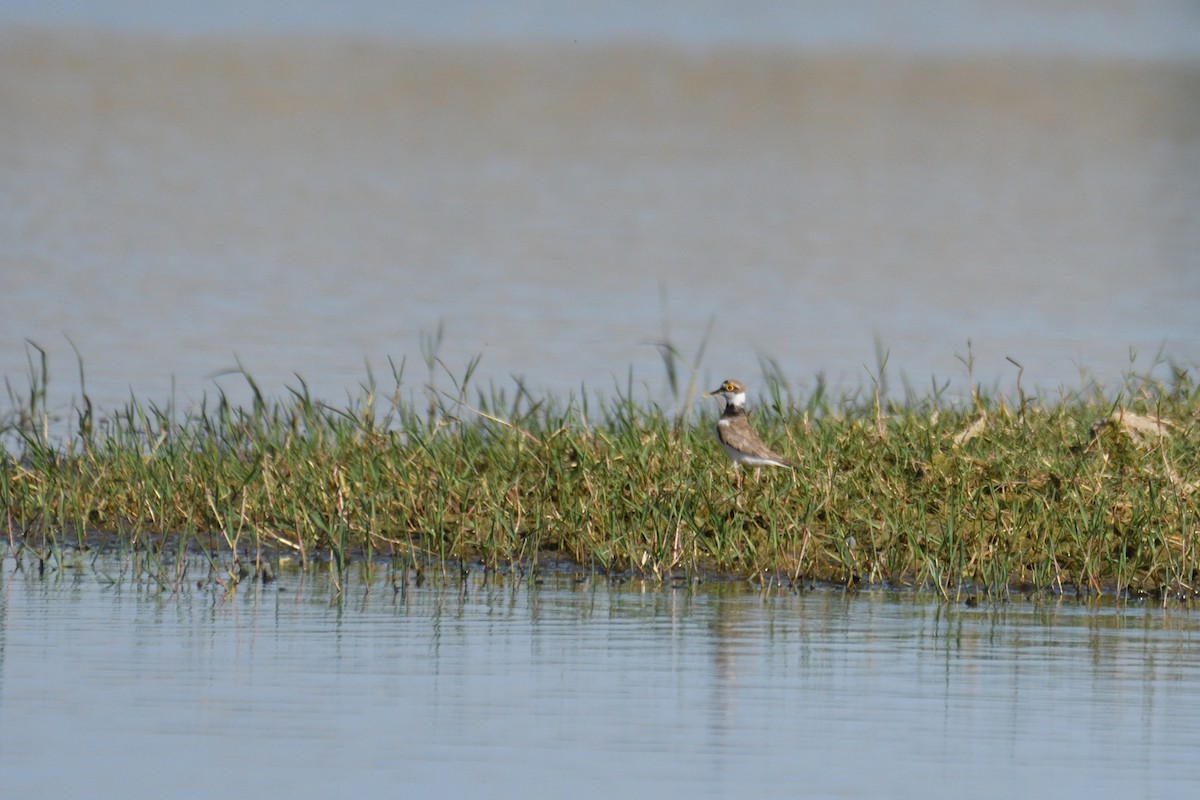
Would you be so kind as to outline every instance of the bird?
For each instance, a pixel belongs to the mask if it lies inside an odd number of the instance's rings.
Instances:
[[[744,384],[737,380],[727,379],[717,388],[704,396],[723,398],[724,410],[716,425],[715,432],[719,443],[732,461],[736,470],[743,464],[755,467],[757,475],[762,466],[774,466],[792,469],[795,465],[787,458],[769,448],[754,431],[750,425],[745,405],[746,397]]]

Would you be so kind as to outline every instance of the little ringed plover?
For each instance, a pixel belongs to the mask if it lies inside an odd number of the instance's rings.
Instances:
[[[727,379],[715,390],[705,395],[720,397],[724,402],[724,409],[715,430],[718,441],[737,469],[742,464],[759,468],[763,466],[774,466],[790,468],[794,466],[788,459],[767,447],[750,425],[745,405],[746,400],[745,387],[740,381]]]

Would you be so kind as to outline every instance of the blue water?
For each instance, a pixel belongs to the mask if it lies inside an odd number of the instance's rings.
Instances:
[[[1200,620],[1191,609],[1023,601],[973,608],[902,593],[764,595],[728,585],[680,589],[551,578],[543,585],[481,577],[417,583],[351,571],[339,598],[324,574],[283,573],[270,585],[246,582],[227,591],[211,583],[199,563],[172,589],[140,578],[114,558],[40,576],[7,557],[0,573],[0,771],[9,797],[214,797],[233,790],[244,796],[731,797],[1001,797],[1054,795],[1157,798],[1189,796],[1200,783]]]
[[[877,339],[888,352],[891,384],[1015,380],[1047,391],[1200,362],[1200,67],[1200,11],[1194,2],[996,3],[282,3],[9,2],[0,8],[0,375],[21,391],[32,339],[50,353],[51,403],[61,414],[82,392],[74,353],[83,356],[88,396],[108,410],[136,397],[185,408],[219,389],[239,400],[229,369],[242,362],[271,395],[302,378],[335,406],[356,392],[369,360],[389,392],[388,358],[406,364],[404,396],[423,399],[430,379],[417,343],[445,322],[442,358],[453,374],[481,353],[481,380],[524,378],[537,390],[610,392],[632,374],[641,396],[668,403],[656,342],[671,338],[707,386],[732,375],[760,388],[765,356],[802,392],[822,373],[837,387],[871,386]],[[653,585],[432,581],[395,591],[387,576],[352,572],[340,597],[325,577],[284,571],[275,583],[219,588],[194,564],[186,580],[165,587],[106,557],[42,575],[0,560],[0,792],[5,797],[413,796],[548,797],[1190,797],[1200,785],[1200,623],[1192,609],[1026,602],[971,608],[906,594],[761,595],[725,585],[673,590]]]
[[[1096,53],[1146,58],[1195,57],[1200,50],[1200,12],[1194,4],[1179,0],[1139,0],[1133,3],[1098,0],[1086,4],[913,1],[899,6],[886,0],[827,3],[814,0],[724,0],[697,5],[679,0],[645,3],[622,0],[607,3],[535,0],[378,3],[367,0],[284,2],[277,0],[223,1],[198,4],[173,0],[151,3],[117,0],[101,3],[72,0],[9,0],[0,11],[0,20],[11,24],[84,26],[185,35],[239,35],[292,34],[461,41],[489,40],[522,43],[556,40],[583,42],[649,40],[703,47],[745,44],[810,48],[887,48],[907,51]]]
[[[430,391],[449,391],[477,355],[476,381],[514,391],[518,380],[535,395],[615,394],[631,376],[636,400],[678,411],[685,399],[670,392],[658,345],[669,341],[702,388],[734,375],[758,398],[770,373],[802,400],[820,384],[840,393],[943,394],[968,402],[972,383],[1056,396],[1097,382],[1114,396],[1130,372],[1167,381],[1200,359],[1200,5],[1174,0],[1072,3],[918,2],[509,3],[29,2],[0,3],[0,358],[0,377],[24,391],[30,340],[49,354],[51,408],[65,420],[84,391],[105,412],[137,399],[185,412],[222,391],[236,404],[250,400],[241,364],[269,396],[284,396],[303,379],[317,398],[341,406],[373,369],[381,398],[393,394],[392,365],[404,365],[399,397],[424,404]],[[442,326],[446,333],[431,375],[421,343]]]

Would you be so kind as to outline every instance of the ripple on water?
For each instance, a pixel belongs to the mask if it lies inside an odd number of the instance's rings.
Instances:
[[[429,582],[397,594],[378,571],[371,581],[353,572],[339,601],[324,576],[283,572],[270,586],[246,583],[230,592],[184,585],[175,595],[127,579],[109,582],[121,569],[82,569],[36,577],[7,558],[1,576],[0,769],[23,796],[75,796],[113,792],[205,796],[216,782],[259,792],[305,796],[351,791],[375,795],[403,787],[440,793],[482,789],[492,796],[608,795],[630,789],[670,796],[741,796],[802,788],[814,795],[933,795],[1010,796],[1054,780],[1088,792],[1162,796],[1200,777],[1194,754],[1200,742],[1200,662],[1195,657],[1199,621],[1187,610],[1045,602],[966,609],[914,595],[825,591],[766,596],[729,586],[681,590],[551,580],[541,587],[503,579]]]

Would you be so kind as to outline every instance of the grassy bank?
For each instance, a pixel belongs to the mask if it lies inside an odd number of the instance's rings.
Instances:
[[[0,412],[0,503],[9,544],[45,552],[115,541],[139,549],[198,548],[245,563],[285,553],[306,564],[381,557],[418,566],[465,561],[496,568],[573,564],[577,569],[693,580],[722,576],[791,587],[817,582],[919,586],[945,594],[1052,591],[1194,597],[1200,562],[1200,388],[1181,370],[1168,385],[1131,377],[1120,391],[1008,397],[977,392],[964,404],[931,395],[888,404],[869,393],[833,400],[822,388],[798,398],[777,381],[764,384],[753,420],[766,441],[799,460],[798,469],[735,475],[710,434],[715,408],[672,414],[633,399],[633,386],[609,400],[533,397],[518,386],[512,391],[473,388],[470,364],[458,379],[443,371],[440,390],[418,382],[412,393],[401,369],[393,370],[385,389],[368,377],[358,398],[335,407],[317,402],[301,384],[284,399],[270,400],[247,377],[255,397],[246,407],[235,407],[220,395],[192,410],[135,403],[103,415],[84,398],[56,416],[49,409],[44,365],[33,358],[27,391],[9,389],[8,408]]]

